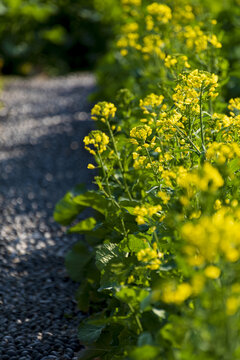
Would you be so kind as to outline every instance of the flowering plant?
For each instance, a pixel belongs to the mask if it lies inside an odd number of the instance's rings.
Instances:
[[[68,270],[73,279],[80,282],[77,298],[79,308],[90,315],[79,326],[79,338],[86,348],[80,355],[80,359],[127,359],[131,360],[180,359],[238,359],[240,352],[239,330],[240,298],[240,223],[239,192],[240,174],[239,118],[240,98],[231,99],[223,110],[220,92],[221,70],[214,66],[217,73],[206,70],[207,61],[212,62],[211,51],[221,47],[215,35],[188,24],[195,18],[194,9],[186,5],[184,13],[173,0],[171,6],[155,2],[142,8],[140,0],[123,0],[122,5],[127,14],[134,14],[135,22],[128,22],[128,30],[117,43],[122,56],[128,60],[128,52],[133,51],[136,58],[143,57],[143,61],[152,61],[150,55],[159,57],[159,71],[166,73],[162,86],[145,94],[144,88],[134,96],[130,90],[121,90],[116,99],[116,104],[101,101],[92,108],[92,117],[99,125],[99,130],[92,131],[84,140],[85,148],[95,157],[95,163],[87,165],[90,170],[97,168],[99,173],[95,177],[96,191],[85,191],[79,187],[65,196],[56,206],[55,219],[61,223],[70,225],[69,232],[84,234],[84,239],[75,245],[66,260]],[[178,55],[163,53],[169,44],[164,34],[167,25],[179,32],[173,49],[196,49],[197,56]],[[138,35],[139,23],[143,13],[146,21],[146,29],[154,36],[146,39]],[[95,210],[95,215],[72,225],[78,214],[89,207]],[[163,46],[156,36],[156,32],[167,43]],[[197,61],[203,66],[196,67]]]

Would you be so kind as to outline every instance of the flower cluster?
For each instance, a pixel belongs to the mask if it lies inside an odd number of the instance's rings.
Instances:
[[[164,60],[165,66],[168,68],[172,68],[176,66],[176,65],[180,65],[182,69],[183,68],[190,68],[190,64],[188,62],[188,57],[184,55],[180,56],[172,55],[167,55],[165,59]]]
[[[209,146],[207,150],[206,155],[207,159],[212,160],[219,164],[223,164],[228,160],[232,159],[236,157],[240,159],[240,148],[238,144],[236,143],[228,143],[230,144],[213,142]]]
[[[237,311],[240,307],[240,284],[238,283],[234,283],[231,287],[231,293],[228,297],[226,301],[226,312],[228,316],[232,316],[236,314]]]
[[[187,283],[183,283],[176,285],[176,284],[172,282],[167,282],[169,283],[166,283],[162,291],[162,300],[166,303],[171,304],[175,304],[179,305],[182,303],[191,296],[192,292],[192,290],[191,285]]]
[[[161,215],[160,213],[162,209],[162,206],[160,205],[151,205],[148,204],[144,205],[135,207],[134,211],[134,215],[136,215],[136,222],[140,225],[145,223],[146,222],[145,218],[151,217],[156,214],[160,217],[161,217]]]
[[[234,217],[227,208],[222,208],[211,216],[202,216],[197,223],[191,222],[184,224],[181,231],[182,237],[185,243],[183,249],[188,262],[192,266],[202,266],[218,262],[221,255],[230,262],[236,262],[240,256],[240,224],[239,219]],[[205,270],[205,275],[211,278],[217,278],[220,274],[220,272],[214,268],[207,268]]]
[[[190,49],[196,49],[197,52],[200,53],[203,51],[207,50],[210,45],[215,48],[221,48],[222,44],[217,39],[216,35],[212,34],[208,35],[201,29],[199,25],[191,26],[192,25],[188,25],[186,26],[185,26],[182,33],[180,33],[180,37],[182,36],[185,38],[186,42],[186,46]]]
[[[218,77],[217,75],[202,71],[197,69],[187,74],[181,74],[179,84],[175,88],[175,92],[172,98],[175,104],[183,113],[187,108],[191,108],[191,112],[200,113],[200,101],[203,96],[212,98],[213,100],[218,94],[215,89],[218,87]]]
[[[100,102],[96,104],[93,108],[91,112],[92,118],[94,120],[101,120],[102,122],[106,122],[109,118],[113,118],[115,115],[117,109],[116,108],[114,104],[107,102],[103,101],[105,102]]]
[[[224,185],[224,181],[219,171],[208,162],[205,162],[202,168],[198,170],[188,171],[182,167],[179,168],[177,180],[178,185],[186,190],[189,198],[191,198],[195,193],[195,191],[209,191],[214,192]]]
[[[240,111],[240,98],[235,98],[233,99],[234,98],[230,99],[228,107],[228,109],[233,113],[230,115],[234,116],[235,114],[234,115],[234,110]]]
[[[215,125],[217,129],[222,131],[224,141],[227,142],[237,141],[239,139],[240,133],[240,114],[235,115],[235,114],[232,110],[230,113],[231,117],[225,114],[214,113],[212,116],[212,120],[214,121],[216,125]]]
[[[130,132],[131,142],[136,145],[145,143],[146,139],[152,134],[152,129],[147,125],[139,125],[141,126],[134,127]]]
[[[171,8],[164,4],[160,4],[156,2],[153,3],[147,6],[147,10],[148,14],[152,17],[154,16],[158,22],[163,23],[163,24],[167,23],[171,20],[172,16],[172,13]],[[152,30],[149,26],[148,29],[148,30]],[[148,22],[149,21],[152,19],[148,18]]]
[[[141,0],[121,0],[122,5],[124,6],[128,5],[126,6],[140,6],[141,4]]]
[[[191,21],[195,19],[195,16],[193,11],[193,7],[188,4],[180,4],[174,8],[173,17],[173,19],[174,23],[179,24],[179,22],[189,23]]]
[[[146,108],[150,107],[152,108],[159,107],[162,103],[164,99],[164,96],[160,95],[157,95],[153,93],[143,98],[145,99],[140,99],[140,103],[139,103],[141,108],[143,109],[145,114],[148,114],[149,112]]]
[[[104,150],[105,151],[109,142],[109,138],[105,133],[98,130],[94,130],[90,132],[88,136],[85,136],[83,141],[85,145],[85,149],[89,151],[91,154],[96,155],[97,153],[101,154]],[[88,146],[91,145],[92,145],[92,147]]]
[[[160,265],[162,261],[161,260],[163,257],[163,253],[159,252],[157,248],[157,244],[155,242],[153,245],[153,248],[148,247],[139,251],[137,254],[137,257],[138,261],[141,261],[147,269],[154,270],[158,270]]]
[[[143,55],[144,60],[149,60],[152,55],[155,54],[161,59],[163,60],[165,57],[165,53],[163,52],[164,42],[162,38],[159,34],[150,34],[143,37],[143,43],[140,49]]]

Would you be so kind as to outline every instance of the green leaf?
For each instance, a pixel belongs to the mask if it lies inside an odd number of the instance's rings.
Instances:
[[[80,206],[73,202],[73,198],[71,193],[69,191],[64,197],[64,198],[59,201],[56,205],[54,213],[54,217],[55,221],[63,225],[69,225],[75,218],[83,209],[84,208]]]
[[[92,258],[94,254],[90,253],[86,245],[81,242],[77,242],[73,247],[68,253],[65,260],[66,264],[67,270],[71,278],[75,281],[79,281],[82,279],[83,275],[83,269]]]
[[[96,253],[96,265],[100,271],[101,270],[104,269],[112,259],[121,257],[122,256],[119,252],[117,244],[109,243],[108,244],[104,244],[98,248],[97,252]]]
[[[53,43],[57,45],[59,45],[63,44],[66,40],[66,30],[60,25],[56,25],[49,30],[47,30],[43,31],[42,34],[43,38],[48,40]]]
[[[131,200],[124,200],[126,199],[119,201],[119,205],[125,209],[132,215],[134,215],[134,211],[135,207],[139,205],[139,202],[134,200],[130,201]]]
[[[92,217],[90,217],[78,223],[74,226],[69,229],[68,232],[71,233],[79,233],[81,234],[93,230],[96,224],[96,220]]]
[[[90,302],[90,298],[91,284],[85,279],[84,279],[78,289],[75,296],[77,301],[78,309],[79,307],[80,311],[87,312],[89,309]]]
[[[139,347],[146,345],[152,345],[153,341],[152,336],[149,332],[144,332],[142,333],[141,333],[138,339],[138,343],[137,343]]]
[[[148,246],[146,239],[147,235],[143,236],[141,234],[133,235],[135,234],[130,234],[129,233],[128,238],[125,238],[120,242],[119,247],[122,251],[129,252],[129,251],[132,252],[136,253],[143,249],[147,248]]]
[[[144,345],[133,350],[130,354],[130,359],[133,360],[140,360],[138,359],[145,360],[156,360],[159,353],[159,349],[153,346],[149,345]]]
[[[104,214],[106,209],[109,205],[109,201],[106,198],[94,191],[87,191],[85,193],[74,197],[74,203],[75,203],[84,207],[90,207],[99,212],[103,214]]]
[[[81,324],[80,325],[78,329],[78,336],[81,343],[85,345],[92,344],[97,341],[101,334],[103,329],[105,328],[105,325],[94,325],[86,322]]]
[[[93,349],[88,349],[90,348],[81,350],[79,354],[78,355],[78,359],[81,360],[92,360],[96,358],[96,360],[100,356],[105,353],[105,351],[92,348]]]
[[[7,13],[7,7],[3,4],[0,3],[0,16],[1,16]]]
[[[85,207],[81,206],[74,201],[74,196],[75,198],[76,193],[83,192],[85,191],[85,186],[80,184],[71,191],[70,191],[56,204],[54,212],[54,217],[55,221],[63,225],[69,225],[84,208]]]
[[[231,173],[235,173],[236,171],[240,169],[240,159],[238,158],[234,158],[236,159],[231,160],[228,165],[229,169],[230,169]]]
[[[152,300],[152,296],[150,293],[148,296],[143,299],[140,305],[140,309],[142,312],[151,310],[152,308],[152,304],[151,306]]]
[[[131,304],[132,307],[139,310],[140,304],[143,300],[145,298],[149,295],[149,292],[147,290],[135,287],[130,287],[124,286],[118,290],[115,295],[116,298],[125,303],[130,304]]]

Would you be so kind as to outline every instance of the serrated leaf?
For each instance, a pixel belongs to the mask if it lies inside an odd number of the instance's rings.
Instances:
[[[96,224],[96,220],[92,217],[90,217],[78,223],[74,226],[69,229],[68,232],[71,233],[79,233],[81,234],[93,230]]]
[[[98,248],[98,249],[96,252],[96,265],[100,271],[101,270],[104,269],[111,260],[115,258],[119,258],[121,255],[119,252],[117,244],[109,243],[108,244],[104,244]]]
[[[85,345],[92,344],[97,341],[101,334],[103,329],[105,328],[105,325],[95,325],[87,323],[83,323],[79,325],[78,332],[78,337],[81,343]]]

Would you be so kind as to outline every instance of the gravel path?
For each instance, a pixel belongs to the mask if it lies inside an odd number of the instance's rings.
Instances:
[[[82,140],[92,127],[89,117],[90,108],[86,98],[94,89],[95,81],[92,75],[81,74],[51,79],[35,78],[28,80],[17,79],[7,85],[1,96],[6,108],[0,111],[0,282],[0,360],[31,360],[75,359],[80,347],[76,334],[80,316],[74,302],[74,293],[77,287],[67,276],[64,267],[64,256],[76,238],[65,235],[64,230],[51,218],[55,203],[72,187],[80,182],[90,183],[89,172],[86,168],[89,158],[82,146]]]

